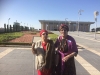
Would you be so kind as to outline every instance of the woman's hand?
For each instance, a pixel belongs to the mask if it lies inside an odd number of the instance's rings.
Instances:
[[[37,50],[33,47],[35,47],[35,43],[32,43],[32,53],[35,54],[36,53],[35,50]]]
[[[35,46],[35,42],[33,43],[32,44],[32,48],[36,47]]]
[[[61,59],[64,61],[64,62],[68,60],[70,58],[75,56],[76,55],[78,54],[75,52],[74,52],[68,55]]]
[[[58,51],[58,47],[54,49],[56,50],[54,51]]]
[[[69,57],[69,55],[68,55],[62,58],[63,63],[64,62],[68,61]]]

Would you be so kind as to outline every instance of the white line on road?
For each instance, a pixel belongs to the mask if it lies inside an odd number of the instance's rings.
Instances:
[[[94,67],[90,64],[84,59],[80,56],[78,54],[76,58],[75,58],[83,67],[83,69],[84,67],[86,71],[87,70],[90,75],[100,75],[100,72]]]
[[[15,49],[13,48],[9,48],[4,51],[0,53],[0,59]]]
[[[88,50],[94,53],[94,54],[98,54],[96,55],[100,56],[100,52],[97,51],[85,46],[78,43],[76,44],[86,49],[87,50]]]
[[[99,40],[96,40],[92,38],[80,37],[82,36],[71,35],[73,36],[85,39],[91,40],[96,42],[100,42]]]

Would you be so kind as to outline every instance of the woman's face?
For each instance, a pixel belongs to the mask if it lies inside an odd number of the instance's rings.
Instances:
[[[48,34],[45,32],[44,31],[41,35],[41,38],[44,40],[48,38]]]
[[[60,31],[61,35],[64,36],[68,35],[68,31],[66,29],[62,28]]]

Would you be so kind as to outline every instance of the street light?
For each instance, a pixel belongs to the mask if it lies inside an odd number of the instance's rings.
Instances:
[[[8,31],[10,28],[9,23],[10,17],[8,20]]]
[[[66,23],[66,22],[68,18],[65,18],[65,25]]]
[[[57,26],[57,32],[58,30],[58,24]]]
[[[10,17],[8,20],[8,26],[9,24]]]
[[[81,12],[82,12],[84,11],[80,9],[78,12],[79,16],[78,27],[78,37],[79,35],[79,24]]]
[[[46,30],[48,30],[48,25],[46,23]]]
[[[25,27],[25,22],[24,25]]]
[[[70,30],[70,25],[71,21],[69,21],[69,32]]]
[[[30,30],[31,28],[31,23],[30,25]]]
[[[27,24],[27,31],[28,29],[28,22]]]
[[[9,27],[9,22],[10,18],[8,20],[8,25]]]
[[[24,24],[24,31],[25,29],[25,22]]]
[[[20,24],[21,26],[22,21]]]
[[[96,40],[96,34],[97,22],[97,17],[99,14],[99,12],[98,11],[94,11],[95,23],[95,32],[94,37]]]

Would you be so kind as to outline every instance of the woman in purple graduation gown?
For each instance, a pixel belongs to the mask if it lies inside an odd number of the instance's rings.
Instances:
[[[61,24],[59,28],[59,32],[61,33],[61,36],[58,37],[55,43],[56,56],[55,57],[55,63],[56,65],[55,70],[54,74],[55,73],[54,75],[76,75],[76,71],[74,59],[74,56],[77,56],[78,52],[78,50],[76,44],[76,43],[73,37],[69,35],[68,34],[69,29],[67,25],[63,24]]]

